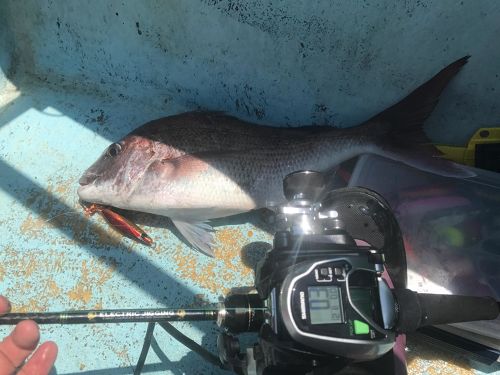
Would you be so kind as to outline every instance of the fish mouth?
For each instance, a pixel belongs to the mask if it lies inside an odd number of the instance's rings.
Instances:
[[[97,192],[94,185],[89,183],[90,184],[84,184],[80,186],[77,190],[77,195],[79,196],[79,200],[84,202],[87,203],[100,203],[99,201],[99,197],[98,190]]]
[[[89,185],[90,184],[94,182],[100,175],[96,174],[84,174],[78,181],[81,186]]]

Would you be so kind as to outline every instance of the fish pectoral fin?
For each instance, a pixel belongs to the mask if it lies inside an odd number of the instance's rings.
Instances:
[[[188,222],[177,220],[172,220],[173,223],[185,239],[191,246],[209,256],[214,258],[214,252],[212,248],[214,244],[214,238],[213,234],[215,230],[208,224],[204,222]]]

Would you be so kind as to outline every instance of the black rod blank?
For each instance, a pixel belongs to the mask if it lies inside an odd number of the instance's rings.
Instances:
[[[0,316],[0,325],[14,325],[24,320],[32,320],[39,324],[82,324],[105,323],[155,322],[172,321],[212,321],[217,320],[218,310],[213,309],[126,309],[124,310],[89,310],[58,312],[15,313],[10,313]]]

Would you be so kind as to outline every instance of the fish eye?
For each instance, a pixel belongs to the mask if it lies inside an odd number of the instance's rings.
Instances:
[[[120,144],[116,143],[114,143],[109,147],[107,151],[107,155],[113,157],[117,156],[120,152],[122,148]]]

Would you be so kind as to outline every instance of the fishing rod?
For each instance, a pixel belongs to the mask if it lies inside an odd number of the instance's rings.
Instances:
[[[262,324],[266,310],[259,301],[257,294],[239,294],[234,296],[228,295],[223,303],[219,303],[217,308],[167,308],[82,310],[55,312],[28,312],[10,313],[0,316],[0,325],[14,325],[25,320],[31,320],[39,324],[82,324],[111,323],[136,323],[147,322],[148,326],[140,356],[134,370],[134,375],[140,375],[153,338],[153,333],[156,323],[175,339],[213,365],[223,369],[231,369],[227,364],[221,361],[220,357],[210,352],[175,328],[170,322],[189,321],[217,321],[218,325],[234,330],[239,326],[241,331],[250,330],[255,330],[258,325]]]
[[[83,310],[73,311],[49,312],[10,313],[0,316],[0,325],[13,325],[25,320],[32,320],[39,324],[83,324],[106,323],[126,323],[149,322],[180,321],[216,321],[220,313],[221,309],[187,309],[183,308],[173,309],[155,309],[121,309],[99,310]]]
[[[265,308],[255,305],[254,298],[239,295],[235,297],[228,296],[223,303],[219,304],[218,308],[167,308],[82,310],[55,312],[42,312],[10,313],[0,316],[0,325],[14,325],[25,320],[31,320],[39,324],[82,324],[111,323],[136,323],[147,322],[148,326],[141,352],[134,370],[134,375],[140,375],[142,371],[153,337],[153,333],[156,323],[175,339],[213,365],[222,369],[231,369],[221,359],[197,343],[175,328],[170,322],[189,321],[216,321],[220,325],[224,323],[229,327],[241,326],[241,322],[253,321],[257,316],[263,317]],[[253,324],[245,325],[243,327],[255,328]]]
[[[224,304],[219,304],[219,308],[162,308],[140,309],[113,309],[91,310],[72,310],[57,312],[28,312],[8,313],[0,316],[0,325],[14,325],[25,320],[32,320],[39,324],[84,324],[107,323],[138,323],[143,322],[152,323],[167,322],[190,321],[215,321],[223,319],[227,320],[229,315],[233,319],[241,317],[253,316],[259,312],[262,313],[266,310],[264,307],[259,307],[247,305],[235,307],[230,306],[232,298],[228,296]]]

